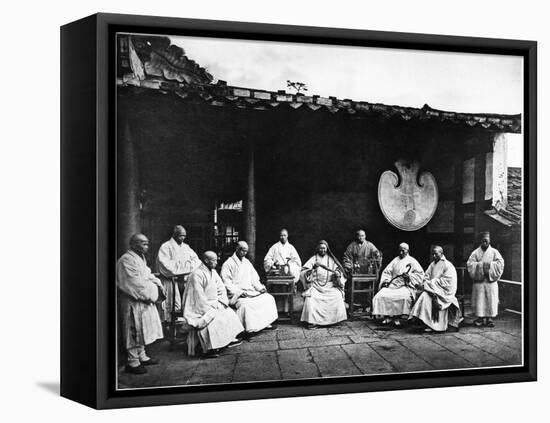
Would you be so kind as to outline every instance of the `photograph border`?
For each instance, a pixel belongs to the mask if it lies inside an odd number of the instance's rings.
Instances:
[[[537,45],[535,41],[528,41],[296,26],[143,16],[107,14],[97,14],[63,27],[61,68],[62,130],[61,218],[62,230],[61,343],[62,395],[97,408],[112,408],[344,393],[513,382],[534,381],[537,375],[536,324],[536,227],[536,86]],[[117,391],[114,381],[116,376],[115,299],[112,292],[116,256],[115,252],[116,234],[115,216],[116,136],[115,81],[116,53],[115,36],[117,32],[143,33],[257,40],[473,53],[516,55],[524,58],[524,103],[523,107],[524,171],[523,257],[524,263],[523,366],[486,369],[473,369],[311,379],[187,386]],[[92,330],[83,335],[83,326],[71,320],[71,298],[77,298],[77,289],[70,286],[70,276],[82,272],[82,267],[76,268],[76,252],[70,251],[80,237],[84,238],[93,233],[92,275],[82,281],[91,283],[90,298],[77,308],[84,314],[85,327]],[[81,345],[90,345],[89,351],[80,359],[69,355]],[[69,66],[84,55],[90,62],[79,64],[78,72],[69,72]],[[79,100],[68,91],[79,84],[86,85]],[[82,225],[82,221],[90,222],[90,229],[76,235],[69,234]],[[74,164],[79,160],[87,165],[84,169]],[[96,153],[87,158],[77,155],[90,152]],[[79,195],[87,200],[73,204]],[[77,192],[78,187],[87,187],[85,192]],[[78,144],[69,145],[71,140],[79,140]],[[66,178],[75,178],[70,185]]]

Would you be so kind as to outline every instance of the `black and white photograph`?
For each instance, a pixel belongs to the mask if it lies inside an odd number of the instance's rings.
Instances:
[[[386,423],[543,422],[550,388],[550,367],[544,362],[550,350],[550,284],[546,283],[546,241],[550,236],[548,181],[550,153],[550,28],[544,3],[528,0],[442,2],[435,0],[375,2],[354,0],[261,2],[250,0],[194,2],[131,0],[25,1],[4,5],[2,87],[1,215],[4,300],[1,308],[3,421],[148,422],[171,420],[184,423],[333,423],[345,420]]]
[[[519,55],[378,47],[156,33],[117,32],[115,39],[116,73],[109,82],[115,91],[116,175],[116,268],[109,294],[116,303],[115,335],[116,391],[275,381],[318,380],[347,377],[521,368],[525,363],[525,275],[524,58]]]

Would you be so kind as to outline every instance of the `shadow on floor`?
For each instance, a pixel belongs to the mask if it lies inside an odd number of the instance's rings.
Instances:
[[[37,382],[36,385],[46,391],[57,396],[61,395],[60,394],[60,383],[57,381],[53,382]]]

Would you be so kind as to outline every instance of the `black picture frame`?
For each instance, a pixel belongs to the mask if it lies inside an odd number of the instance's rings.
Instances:
[[[298,396],[513,382],[534,381],[537,376],[537,275],[536,270],[537,212],[536,147],[537,129],[537,43],[526,41],[279,25],[99,13],[61,27],[61,395],[97,409]],[[522,367],[406,374],[394,374],[296,381],[241,383],[219,386],[186,386],[157,390],[115,391],[113,381],[115,371],[114,313],[116,305],[109,293],[114,285],[115,245],[114,177],[116,152],[112,140],[115,134],[114,81],[115,44],[113,40],[116,32],[150,33],[302,42],[439,51],[518,55],[524,58],[524,204],[524,282],[525,305],[524,320],[524,363]]]

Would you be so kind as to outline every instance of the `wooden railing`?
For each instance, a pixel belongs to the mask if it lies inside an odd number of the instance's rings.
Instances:
[[[461,303],[461,306],[463,306],[463,302],[467,292],[471,293],[471,285],[467,291],[466,284],[472,284],[465,267],[456,267],[458,280],[457,283],[457,297]],[[500,279],[499,283],[501,287],[508,286],[518,287],[522,286],[522,282],[509,280],[505,279]],[[522,311],[512,308],[512,306],[507,306],[504,302],[503,309],[506,311],[517,314],[522,314]],[[501,290],[501,302],[503,299],[505,303],[507,295],[505,294],[506,290]]]

